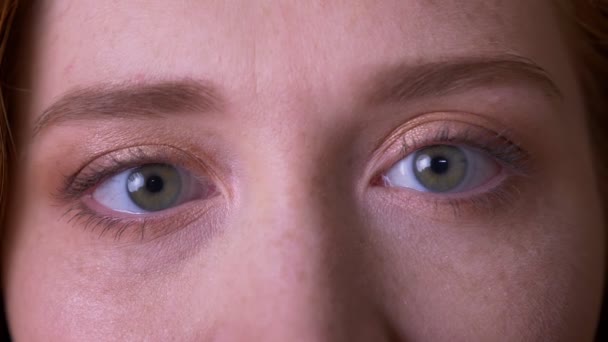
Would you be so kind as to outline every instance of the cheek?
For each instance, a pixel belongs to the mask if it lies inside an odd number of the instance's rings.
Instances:
[[[213,287],[213,283],[193,282],[201,273],[207,271],[204,265],[192,263],[180,268],[147,269],[141,272],[130,266],[139,262],[137,253],[115,253],[89,251],[62,243],[61,238],[38,239],[35,232],[19,239],[15,249],[7,259],[5,293],[8,314],[11,320],[11,328],[19,340],[37,340],[82,341],[105,340],[110,336],[119,340],[157,339],[162,340],[205,340],[204,336],[196,335],[209,330],[205,326],[205,318],[211,317],[209,311],[220,306],[208,299],[204,305],[192,300],[192,292],[217,293],[218,289]],[[59,225],[45,225],[40,222],[24,221],[24,225],[15,228],[38,227],[58,231],[71,228]],[[188,328],[196,324],[196,330]],[[126,268],[130,268],[133,272],[126,272]]]
[[[206,266],[191,260],[191,254],[205,246],[200,237],[185,231],[164,240],[165,246],[129,244],[117,245],[113,239],[105,240],[79,226],[68,224],[58,217],[62,212],[45,202],[44,196],[36,196],[26,185],[23,192],[13,198],[14,211],[7,226],[11,228],[3,242],[3,263],[4,294],[12,331],[18,340],[42,340],[77,341],[106,340],[110,335],[124,341],[151,338],[162,340],[178,339],[177,332],[183,332],[183,340],[205,340],[204,336],[197,335],[206,331],[204,317],[212,317],[208,311],[220,306],[208,300],[203,304],[192,300],[192,292],[217,293],[220,289],[212,283],[191,281],[207,271]],[[200,255],[200,259],[206,259],[211,250]],[[191,317],[198,317],[204,322],[194,321]],[[196,323],[196,330],[187,328]],[[172,252],[157,253],[161,250]]]
[[[379,278],[384,279],[384,297],[392,317],[404,317],[397,325],[416,333],[417,339],[440,339],[473,334],[482,340],[543,340],[548,336],[568,340],[589,340],[594,329],[601,296],[603,267],[602,224],[597,218],[601,216],[593,202],[585,203],[592,195],[580,193],[570,193],[568,200],[556,201],[540,200],[538,205],[529,204],[508,215],[497,214],[483,222],[454,217],[450,222],[435,222],[427,216],[418,216],[396,210],[388,210],[384,216],[375,215],[373,224],[380,228],[374,242],[383,255],[375,266],[381,274]],[[581,199],[578,205],[571,206],[572,197]],[[420,327],[433,327],[431,332]],[[553,198],[554,194],[547,194],[547,198]]]

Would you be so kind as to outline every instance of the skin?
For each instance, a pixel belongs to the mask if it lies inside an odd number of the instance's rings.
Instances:
[[[549,1],[306,1],[302,2],[198,1],[43,1],[29,13],[36,23],[19,49],[28,70],[21,68],[18,83],[30,91],[19,95],[20,107],[15,114],[19,152],[3,246],[3,286],[11,332],[17,341],[149,340],[160,341],[240,340],[287,341],[555,341],[592,340],[601,296],[603,270],[603,227],[580,91],[557,13]],[[147,229],[153,232],[142,240],[137,229],[127,229],[119,239],[111,232],[105,234],[64,213],[80,199],[57,198],[64,179],[99,155],[139,145],[156,151],[170,145],[169,156],[182,155],[187,170],[216,184],[218,194],[211,199],[191,201],[163,213]],[[458,130],[508,131],[531,158],[524,176],[513,175],[465,193],[446,196],[384,186],[373,180],[399,159],[400,145],[387,142],[389,136],[407,135],[419,123],[421,128],[410,136],[431,138],[446,121]],[[73,89],[113,83],[137,85],[180,79],[209,81],[218,89],[225,103],[209,111],[57,121],[32,134],[44,110]],[[516,54],[542,67],[562,94],[552,95],[538,85],[509,79],[444,94],[432,94],[395,103],[374,103],[361,100],[378,85],[373,81],[393,65],[413,66],[435,60]]]

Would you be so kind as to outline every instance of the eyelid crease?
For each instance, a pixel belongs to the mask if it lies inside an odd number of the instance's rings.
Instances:
[[[52,195],[57,206],[65,209],[60,218],[75,226],[81,226],[84,230],[98,232],[100,239],[112,231],[115,242],[128,235],[128,241],[150,241],[192,225],[209,212],[221,207],[222,189],[226,190],[210,165],[189,152],[167,145],[138,145],[103,153],[92,158],[71,175],[65,176],[61,185]],[[188,171],[203,187],[205,183],[214,184],[214,195],[201,200],[189,201],[163,211],[139,215],[132,215],[114,211],[98,203],[92,198],[92,193],[98,185],[120,172],[143,165],[161,163],[174,165]],[[203,225],[207,225],[206,221],[201,223]]]
[[[533,177],[535,170],[532,157],[528,151],[512,141],[512,132],[504,129],[499,132],[466,121],[450,120],[435,120],[409,125],[404,125],[394,130],[374,152],[372,167],[374,171],[366,189],[379,189],[378,199],[388,199],[387,205],[395,204],[400,208],[410,208],[413,212],[418,213],[425,219],[440,222],[444,221],[452,223],[456,220],[463,222],[472,218],[477,221],[481,218],[491,220],[497,215],[508,215],[521,205],[521,194],[529,188],[529,182]],[[384,186],[383,176],[398,162],[419,150],[434,145],[453,145],[475,149],[493,159],[500,167],[498,174],[480,187],[459,193],[443,193],[421,192],[409,189]]]
[[[442,120],[444,121],[427,121],[408,128],[395,130],[374,153],[374,159],[380,162],[379,172],[373,176],[372,183],[377,184],[384,173],[396,163],[411,154],[422,148],[434,145],[449,145],[464,146],[475,149],[493,158],[503,166],[508,168],[512,175],[523,176],[529,176],[533,171],[532,159],[528,151],[512,141],[509,130],[503,129],[500,133],[478,125],[459,121]]]
[[[522,171],[527,169],[529,165],[529,154],[516,144],[511,141],[506,137],[507,131],[500,132],[492,132],[480,127],[474,128],[470,126],[463,130],[455,130],[449,124],[445,124],[438,129],[432,139],[425,139],[414,136],[408,142],[406,138],[402,140],[402,151],[403,155],[408,155],[424,147],[434,145],[455,145],[462,144],[485,152],[498,159],[498,160],[511,166],[515,169]]]
[[[146,145],[142,146],[133,146],[105,153],[88,162],[71,175],[65,175],[63,181],[53,196],[59,204],[76,200],[107,178],[119,172],[135,167],[152,163],[162,163],[174,165],[188,169],[197,168],[200,172],[192,172],[194,178],[198,178],[202,181],[210,179],[221,190],[219,182],[215,172],[199,158],[189,153],[167,145]],[[205,179],[200,179],[200,173],[204,173]]]

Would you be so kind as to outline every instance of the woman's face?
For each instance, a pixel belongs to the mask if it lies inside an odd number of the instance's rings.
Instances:
[[[600,300],[603,270],[603,228],[579,88],[556,10],[549,1],[290,1],[64,1],[44,1],[28,14],[29,38],[13,56],[20,56],[20,106],[16,114],[19,157],[13,175],[9,219],[4,240],[4,289],[11,329],[17,340],[127,340],[310,341],[459,340],[463,341],[584,340],[593,337]]]

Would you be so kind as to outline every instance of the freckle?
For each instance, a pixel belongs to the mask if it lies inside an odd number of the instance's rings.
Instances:
[[[497,279],[499,283],[506,283],[507,281],[507,275],[505,271],[503,270],[499,272],[497,276]]]
[[[142,82],[144,81],[144,77],[145,77],[143,73],[138,73],[136,74],[135,74],[133,78],[136,83]]]
[[[72,70],[74,65],[74,63],[72,62],[70,63],[65,67],[63,71],[64,75],[68,75]]]

